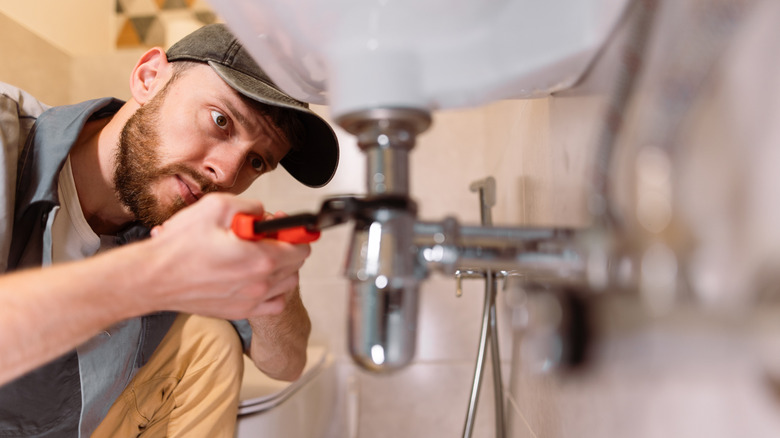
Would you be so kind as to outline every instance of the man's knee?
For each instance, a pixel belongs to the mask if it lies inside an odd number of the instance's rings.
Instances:
[[[180,432],[185,435],[188,430],[233,430],[243,372],[243,347],[237,332],[228,321],[183,314],[178,316],[171,329],[148,363],[143,367],[110,410],[94,436],[130,436],[144,430],[148,436],[176,436]]]
[[[243,346],[236,330],[228,321],[195,315],[188,315],[182,330],[182,339],[192,350],[192,362],[190,366],[190,372],[195,368],[205,365],[212,367],[221,375],[236,376],[239,381],[243,373]]]

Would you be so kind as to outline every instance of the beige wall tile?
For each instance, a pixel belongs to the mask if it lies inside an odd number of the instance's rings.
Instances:
[[[473,365],[445,364],[416,364],[395,374],[378,376],[357,372],[361,404],[361,411],[358,437],[386,438],[404,437],[409,438],[450,437],[462,436],[473,375]],[[486,438],[495,436],[492,377],[488,370],[481,391],[473,434],[473,438]]]
[[[0,65],[0,80],[11,84],[27,91],[41,101],[49,105],[58,105],[70,103],[69,95],[71,78],[71,67],[72,59],[65,53],[0,11],[0,51],[3,55],[4,60]]]
[[[309,313],[312,324],[312,333],[310,343],[328,346],[334,355],[341,361],[349,360],[349,354],[347,344],[347,324],[348,294],[347,281],[339,279],[335,280],[314,280],[303,278],[301,282],[301,289],[302,299]]]
[[[484,304],[484,291],[485,285],[483,280],[463,280],[463,294],[460,298],[455,296],[456,285],[454,279],[436,275],[422,284],[420,294],[417,353],[416,360],[420,362],[448,362],[470,363],[476,360],[479,345]],[[503,298],[499,281],[499,295],[497,299],[497,317],[499,346],[502,360],[508,361],[511,357],[511,341],[512,333],[510,329],[511,316]]]
[[[36,1],[30,1],[0,0],[0,11],[36,34],[51,46],[66,54],[77,55],[100,53],[110,53],[114,48],[114,15],[114,1],[98,0],[73,0],[65,2],[53,1],[40,2]]]
[[[515,100],[498,102],[485,107],[489,150],[486,166],[488,170],[497,180],[497,201],[494,220],[498,223],[509,225],[527,224],[531,225],[582,226],[589,222],[585,204],[589,174],[597,132],[603,110],[603,98],[596,96],[580,96],[525,100]]]
[[[129,86],[130,77],[132,70],[145,51],[141,49],[125,49],[108,54],[94,55],[82,55],[73,57],[71,66],[72,76],[69,99],[72,104],[86,100],[111,96],[125,101],[131,98]]]
[[[417,145],[410,155],[410,179],[411,195],[418,203],[419,217],[426,220],[438,221],[450,215],[463,221],[472,223],[479,220],[479,208],[478,197],[467,189],[472,181],[484,178],[485,141],[483,113],[479,108],[469,110],[435,112],[431,128],[419,137]]]

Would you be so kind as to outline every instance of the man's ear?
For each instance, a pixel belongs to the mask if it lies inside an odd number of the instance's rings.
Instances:
[[[171,75],[171,66],[163,49],[159,47],[154,47],[143,54],[132,71],[130,79],[130,86],[131,94],[134,100],[141,105],[149,101],[167,82]]]

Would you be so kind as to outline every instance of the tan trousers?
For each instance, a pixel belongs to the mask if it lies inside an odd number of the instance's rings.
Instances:
[[[185,314],[179,314],[172,327],[146,365],[142,367],[108,412],[107,416],[92,436],[121,438],[134,437],[234,437],[243,367],[242,347],[235,329],[227,321]]]

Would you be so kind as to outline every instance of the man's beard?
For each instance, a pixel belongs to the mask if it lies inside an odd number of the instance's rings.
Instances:
[[[214,192],[217,187],[195,171],[182,164],[176,164],[160,167],[157,149],[161,145],[158,127],[160,108],[167,90],[163,90],[150,101],[141,107],[132,115],[123,128],[119,139],[114,176],[115,189],[121,202],[128,207],[138,221],[150,228],[163,223],[175,213],[188,205],[177,193],[171,205],[164,205],[154,195],[151,190],[152,183],[161,180],[167,176],[186,174],[199,185],[202,193]]]

